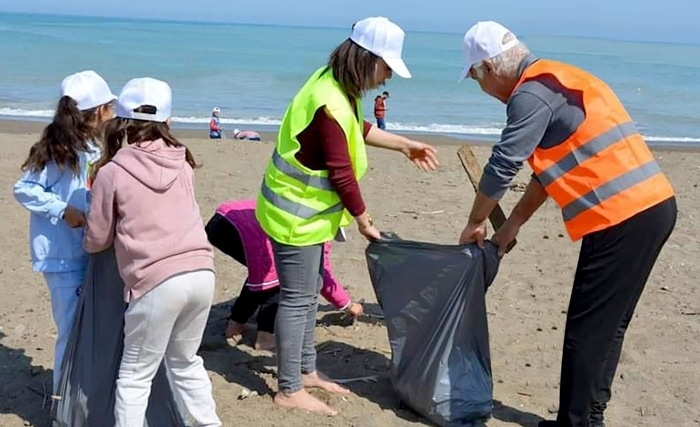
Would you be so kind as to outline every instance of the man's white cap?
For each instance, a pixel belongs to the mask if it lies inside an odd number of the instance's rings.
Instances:
[[[170,86],[164,82],[156,79],[145,77],[147,78],[135,78],[129,81],[122,89],[118,98],[116,116],[123,118],[157,122],[164,122],[171,117],[172,93]],[[156,110],[155,114],[141,113],[133,111],[142,106],[154,106]]]
[[[117,98],[111,91],[108,85],[104,79],[94,71],[90,70],[86,70],[68,76],[63,79],[61,86],[61,96],[67,96],[76,101],[78,109],[82,111],[88,110],[113,101]]]
[[[519,41],[512,32],[497,22],[491,21],[480,21],[475,24],[465,33],[463,41],[463,52],[465,59],[465,65],[459,80],[460,81],[464,80],[467,76],[472,66],[485,60],[490,59],[508,50],[517,45]]]
[[[384,17],[369,17],[355,23],[352,28],[351,40],[360,46],[376,55],[384,60],[389,67],[398,75],[403,78],[411,78],[411,74],[402,59],[402,51],[405,33],[399,26]]]
[[[214,113],[220,113],[220,108],[218,107],[214,107],[212,111]]]

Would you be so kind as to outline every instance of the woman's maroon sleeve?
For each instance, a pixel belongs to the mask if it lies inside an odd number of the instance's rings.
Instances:
[[[329,179],[345,208],[355,217],[363,213],[366,208],[361,194],[359,185],[355,177],[349,152],[347,140],[344,132],[336,120],[329,115],[324,108],[319,108],[316,113],[314,119],[320,140],[325,164],[329,172]]]

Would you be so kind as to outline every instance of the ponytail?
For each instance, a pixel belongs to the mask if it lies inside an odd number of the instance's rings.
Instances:
[[[80,172],[79,153],[89,151],[87,140],[91,138],[94,132],[85,117],[94,115],[95,111],[82,112],[78,109],[76,101],[67,96],[63,96],[58,102],[52,122],[44,129],[40,140],[31,147],[29,155],[22,165],[22,170],[40,171],[44,169],[47,163],[53,161],[61,171],[70,168],[75,175]]]

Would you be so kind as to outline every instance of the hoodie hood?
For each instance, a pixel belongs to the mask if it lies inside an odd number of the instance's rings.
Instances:
[[[121,167],[144,185],[156,191],[166,190],[172,186],[185,167],[185,147],[168,147],[162,139],[126,145],[119,150],[112,161]]]

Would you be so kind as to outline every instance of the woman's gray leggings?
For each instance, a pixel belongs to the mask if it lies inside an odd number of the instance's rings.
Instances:
[[[318,296],[322,286],[323,244],[300,247],[284,245],[273,240],[272,243],[276,268],[280,284],[280,297],[275,326],[275,333],[278,370],[278,391],[288,394],[302,390],[302,375],[316,372],[316,354],[314,336],[318,303]]]

